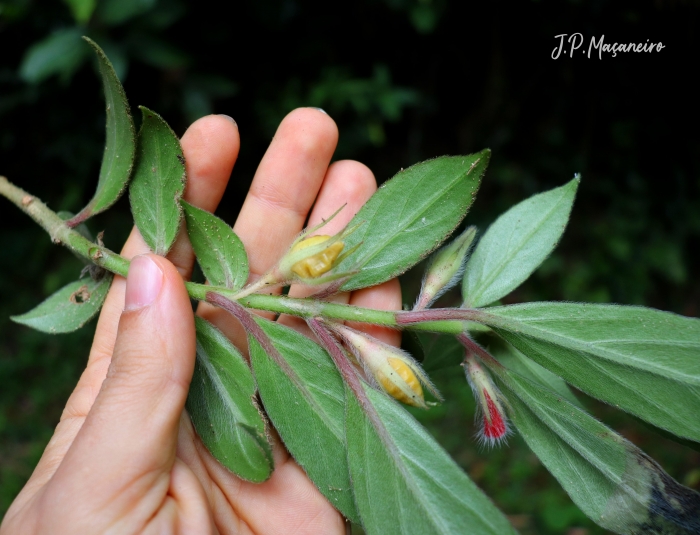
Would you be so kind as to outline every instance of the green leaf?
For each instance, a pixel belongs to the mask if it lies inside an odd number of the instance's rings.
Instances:
[[[489,308],[480,319],[524,354],[577,388],[591,395],[679,436],[700,442],[700,349],[700,320],[642,307],[567,303],[531,303],[519,305]]]
[[[528,444],[584,513],[604,528],[623,534],[636,535],[651,533],[675,534],[700,532],[700,495],[676,482],[651,459],[639,449],[576,406],[569,403],[559,395],[513,372],[492,367],[498,383],[509,402],[514,423]]]
[[[493,534],[502,535],[515,532],[506,518],[411,415],[387,396],[363,384],[370,405],[370,411],[375,411],[379,421],[376,426],[350,389],[346,388],[346,421],[348,456],[357,504],[367,535],[416,534],[444,534],[469,533],[474,535]]]
[[[214,326],[199,317],[195,317],[197,340],[197,358],[186,406],[194,426],[203,442],[215,458],[227,468],[241,478],[255,482],[262,482],[270,477],[273,467],[272,451],[267,437],[264,419],[256,403],[256,387],[251,371],[241,354],[229,340]]]
[[[159,255],[165,255],[173,244],[179,230],[182,212],[179,200],[184,190],[186,177],[184,156],[177,136],[160,116],[144,107],[140,107],[142,114],[142,124],[139,134],[138,156],[133,178],[130,188],[130,199],[133,217],[139,231],[153,252]]]
[[[109,26],[123,23],[134,17],[142,14],[150,10],[156,5],[157,0],[101,0],[96,11],[101,21]]]
[[[490,150],[486,150],[467,156],[443,157],[419,163],[400,172],[377,191],[349,223],[349,227],[362,223],[360,227],[345,240],[346,250],[363,241],[361,246],[336,268],[338,272],[360,270],[343,284],[342,290],[349,290],[376,285],[404,272],[438,247],[463,219],[475,196],[490,157]]]
[[[54,32],[42,40],[32,45],[25,54],[19,68],[19,76],[28,83],[38,83],[55,74],[59,74],[63,80],[67,81],[86,59],[88,55],[86,50],[81,41],[82,30],[78,28],[65,28]]]
[[[40,331],[52,334],[72,332],[81,327],[99,311],[105,299],[111,284],[112,274],[106,274],[99,282],[89,278],[73,282],[63,287],[32,310],[24,314],[10,317],[14,321],[29,326]]]
[[[499,362],[507,368],[516,372],[522,376],[548,389],[557,394],[579,408],[583,409],[581,403],[571,390],[564,380],[525,356],[516,349],[506,343],[507,349],[493,353]]]
[[[271,341],[274,347],[283,357],[289,369],[285,370],[278,366],[259,342],[250,335],[249,342],[251,361],[265,409],[288,450],[322,493],[342,514],[354,522],[359,522],[359,516],[355,507],[346,456],[344,416],[344,399],[343,382],[330,357],[320,346],[301,334],[285,326],[256,317],[256,321]]]
[[[79,24],[86,24],[90,19],[95,9],[98,0],[63,0],[69,7],[75,20]]]
[[[198,261],[207,280],[214,286],[224,286],[235,291],[243,287],[249,277],[249,269],[247,255],[243,244],[229,225],[216,216],[204,210],[198,208],[184,201],[181,201],[186,220],[188,234]]]
[[[82,211],[68,223],[73,226],[110,207],[120,198],[127,186],[133,168],[136,149],[136,139],[134,125],[126,95],[111,63],[100,47],[93,41],[88,38],[84,38],[96,52],[104,90],[106,103],[106,141],[97,189],[92,199]]]
[[[568,221],[571,209],[580,179],[578,174],[573,180],[563,186],[534,196],[514,206],[495,221],[478,243],[466,266],[462,287],[465,305],[471,307],[479,307],[492,303],[508,294],[526,280],[539,265],[547,258],[559,241]]]

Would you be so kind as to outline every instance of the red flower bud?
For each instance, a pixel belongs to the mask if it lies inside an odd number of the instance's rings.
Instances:
[[[501,444],[511,432],[505,410],[506,400],[500,391],[493,382],[487,372],[483,369],[475,356],[468,353],[465,362],[465,368],[466,376],[477,402],[477,409],[476,420],[481,423],[477,435],[479,442],[490,447]]]

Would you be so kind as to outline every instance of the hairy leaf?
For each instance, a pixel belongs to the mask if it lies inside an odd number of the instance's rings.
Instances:
[[[268,336],[273,347],[266,349],[253,337],[249,337],[251,360],[265,409],[289,451],[330,503],[355,523],[360,520],[355,507],[345,451],[344,404],[343,382],[328,354],[319,346],[308,338],[283,325],[256,318],[258,324]],[[269,354],[276,350],[282,357],[288,368],[283,370]]]
[[[349,223],[350,227],[361,223],[360,227],[345,240],[347,250],[363,241],[361,246],[336,268],[338,272],[360,270],[342,285],[342,290],[350,290],[378,284],[402,273],[437,248],[462,220],[475,197],[482,176],[488,164],[491,152],[487,149],[478,153],[466,156],[442,157],[420,163],[401,171],[378,190]]]
[[[272,451],[267,437],[264,419],[256,403],[256,387],[251,371],[240,352],[219,330],[203,319],[195,317],[197,340],[197,358],[186,406],[194,426],[203,442],[215,458],[227,468],[241,478],[255,482],[262,482],[271,475],[273,467]]]
[[[506,343],[507,349],[494,353],[498,361],[509,369],[530,380],[549,389],[576,406],[583,409],[581,403],[571,390],[565,381],[545,368],[525,356],[516,349]]]
[[[105,274],[100,281],[95,281],[90,277],[70,283],[59,290],[32,310],[24,314],[10,317],[14,321],[51,334],[72,332],[81,327],[99,311],[105,299],[112,280],[112,274]]]
[[[411,415],[387,396],[364,385],[370,409],[364,408],[349,388],[346,388],[347,411],[346,420],[348,456],[357,504],[367,535],[416,534],[445,534],[468,533],[476,535],[515,533],[506,518]],[[379,421],[374,423],[370,412],[375,413]]]
[[[136,138],[134,125],[126,95],[111,63],[101,48],[93,41],[88,38],[83,37],[95,51],[102,80],[106,103],[106,140],[97,189],[91,201],[68,224],[74,226],[90,217],[107,209],[117,201],[125,190],[132,173],[136,151]]]
[[[479,307],[492,303],[508,294],[526,280],[539,265],[547,258],[559,241],[568,221],[571,209],[580,179],[578,175],[573,180],[563,186],[534,196],[518,204],[499,217],[490,227],[477,245],[467,264],[463,279],[462,291],[466,306]]]
[[[556,393],[511,371],[492,367],[498,383],[509,402],[514,423],[530,447],[557,479],[578,506],[593,520],[603,527],[621,534],[640,535],[649,533],[686,534],[700,533],[700,495],[676,482],[642,451],[576,406],[571,404]]]
[[[700,441],[700,355],[700,320],[640,307],[567,303],[530,303],[489,309],[483,315],[483,321],[490,326],[503,338],[527,356],[584,392],[633,414],[659,427],[682,437]]]
[[[219,218],[211,213],[196,207],[182,200],[187,226],[187,231],[199,264],[206,278],[212,285],[226,287],[235,291],[241,288],[247,281],[249,274],[249,269],[246,251],[241,241],[229,225]]]
[[[165,255],[173,244],[179,230],[181,214],[180,199],[184,190],[186,177],[184,158],[179,140],[175,134],[160,116],[144,107],[140,107],[142,114],[142,124],[139,134],[139,141],[137,161],[130,189],[130,199],[132,212],[136,226],[149,247],[158,255]]]

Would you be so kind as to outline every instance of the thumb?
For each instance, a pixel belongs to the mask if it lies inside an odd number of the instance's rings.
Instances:
[[[131,262],[127,280],[124,311],[121,316],[114,350],[108,372],[93,406],[55,477],[70,474],[71,480],[81,473],[93,483],[81,487],[91,493],[90,498],[95,499],[94,482],[100,481],[100,494],[114,506],[126,487],[135,485],[153,486],[172,467],[175,457],[179,420],[184,406],[193,371],[196,347],[194,321],[191,304],[181,276],[171,263],[164,258],[149,254],[135,257]]]

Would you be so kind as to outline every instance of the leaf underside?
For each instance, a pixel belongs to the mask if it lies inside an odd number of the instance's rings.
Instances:
[[[460,533],[502,535],[515,532],[506,518],[413,417],[396,402],[364,384],[366,394],[384,429],[378,430],[350,389],[346,388],[346,420],[348,456],[357,504],[367,535],[451,534]]]
[[[292,379],[270,358],[266,350],[253,337],[249,337],[251,361],[265,409],[288,450],[321,492],[344,516],[355,522],[359,522],[359,516],[355,507],[345,451],[344,404],[343,382],[330,357],[321,347],[303,335],[286,326],[259,318],[255,319],[267,335],[276,349],[283,357],[293,374]]]
[[[621,534],[638,535],[650,533],[679,534],[695,534],[700,532],[700,495],[676,482],[642,451],[588,414],[570,403],[559,394],[510,370],[491,368],[497,375],[496,380],[509,401],[513,422],[528,444],[584,513],[601,526]]]
[[[700,320],[642,307],[572,303],[528,303],[485,309],[484,320],[495,332],[525,355],[584,392],[683,438],[700,441],[700,361]]]
[[[261,483],[270,477],[273,469],[273,460],[271,447],[267,437],[265,421],[255,402],[256,386],[251,371],[241,354],[225,336],[212,325],[199,317],[195,317],[197,340],[197,358],[186,406],[193,424],[203,442],[215,458],[229,470],[245,480]]]

